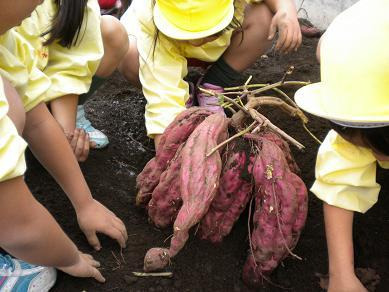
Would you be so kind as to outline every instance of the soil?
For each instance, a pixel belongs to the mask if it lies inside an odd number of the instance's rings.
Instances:
[[[107,280],[106,284],[100,284],[90,279],[78,279],[59,273],[57,284],[52,291],[242,291],[254,291],[245,286],[241,279],[242,268],[246,259],[248,247],[247,230],[247,212],[243,214],[229,236],[218,247],[200,240],[192,234],[184,249],[174,258],[168,270],[173,272],[174,278],[137,278],[132,275],[132,271],[142,271],[144,254],[149,248],[168,245],[167,240],[173,230],[159,230],[149,223],[145,212],[134,205],[136,177],[148,160],[154,156],[153,143],[146,135],[144,124],[144,111],[145,101],[140,90],[129,85],[119,74],[115,73],[86,104],[87,115],[96,127],[106,133],[110,140],[109,148],[92,151],[87,161],[80,164],[95,198],[115,212],[126,224],[129,236],[127,248],[121,251],[117,243],[105,236],[100,236],[104,248],[99,252],[94,252],[87,243],[77,224],[75,214],[68,200],[59,187],[33,157],[28,153],[28,170],[26,174],[26,181],[39,201],[45,205],[59,222],[68,235],[73,239],[82,251],[90,253],[102,263],[102,271]],[[322,204],[314,195],[310,194],[309,201],[309,212],[305,229],[294,252],[303,258],[302,262],[288,257],[273,273],[271,279],[273,283],[286,287],[291,291],[321,291],[316,273],[327,274],[327,254],[322,214]],[[389,195],[389,183],[379,169],[378,181],[382,186],[380,201],[366,215],[356,215],[355,244],[356,267],[371,268],[378,273],[381,279],[376,291],[387,291],[389,284],[389,235],[387,227],[389,220]],[[302,46],[297,52],[287,56],[269,54],[267,58],[262,58],[245,73],[253,76],[252,83],[276,82],[281,79],[286,69],[291,65],[295,65],[295,71],[289,79],[314,82],[319,80],[319,68],[314,55],[317,39],[304,39]],[[289,117],[277,110],[269,110],[266,114],[273,122],[305,145],[307,149],[302,153],[292,146],[296,160],[302,171],[302,177],[308,187],[313,183],[315,156],[319,145],[303,129],[298,121]],[[310,116],[309,128],[320,139],[324,138],[328,130],[327,122]],[[283,291],[274,285],[264,283],[264,287],[257,291]],[[288,93],[293,94],[292,88]]]

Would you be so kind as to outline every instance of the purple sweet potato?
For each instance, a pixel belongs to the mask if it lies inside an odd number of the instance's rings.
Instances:
[[[153,191],[151,200],[149,201],[148,208],[148,215],[155,225],[160,228],[164,228],[173,223],[182,204],[180,189],[180,183],[179,176],[182,159],[181,151],[184,144],[178,149],[174,158],[172,159],[167,168],[161,175],[159,183]]]
[[[169,249],[152,248],[146,253],[144,264],[144,271],[150,271],[157,270],[165,267],[169,260],[165,260],[167,255],[169,259],[175,256],[183,247],[189,236],[189,231],[191,227],[198,223],[208,210],[217,191],[222,166],[219,151],[214,152],[210,157],[206,155],[211,150],[227,136],[227,130],[228,120],[223,114],[213,114],[205,119],[193,132],[188,139],[182,151],[182,162],[180,171],[181,193],[183,204],[174,223],[174,232]]]
[[[291,171],[297,174],[301,173],[300,172],[300,168],[295,161],[292,154],[288,143],[280,136],[276,133],[268,130],[266,131],[254,134],[250,133],[251,134],[245,134],[244,137],[250,140],[257,141],[260,143],[261,139],[264,138],[275,143],[282,151],[283,152],[289,167]]]
[[[252,186],[250,170],[249,160],[247,156],[250,155],[249,145],[243,146],[246,143],[244,139],[240,139],[229,144],[223,156],[227,159],[224,163],[222,174],[220,178],[219,189],[207,213],[201,221],[198,234],[200,238],[208,240],[214,243],[220,243],[225,236],[229,234],[234,224],[246,206],[251,196]]]
[[[300,219],[297,219],[300,213],[300,209],[299,205],[301,202],[306,206],[306,201],[304,201],[303,188],[299,182],[297,183],[297,176],[290,170],[287,162],[282,150],[273,142],[262,137],[257,141],[260,150],[254,164],[253,169],[256,190],[255,197],[255,211],[253,217],[253,230],[251,234],[251,250],[243,270],[243,278],[246,283],[253,286],[257,286],[277,267],[281,260],[290,254],[296,243],[296,234],[295,227],[302,228],[306,209],[307,208],[302,206]],[[301,197],[297,194],[301,191]]]
[[[158,184],[161,175],[167,167],[170,161],[174,156],[179,146],[186,141],[189,136],[198,125],[207,117],[213,113],[203,108],[195,107],[191,107],[178,115],[175,119],[166,129],[162,135],[160,141],[155,158],[149,161],[141,172],[137,177],[136,184],[138,191],[136,198],[136,205],[141,206],[146,206],[151,198],[152,193],[154,189]]]

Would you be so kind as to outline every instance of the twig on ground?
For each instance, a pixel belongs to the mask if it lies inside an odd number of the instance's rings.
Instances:
[[[155,273],[137,272],[132,272],[133,275],[139,277],[167,277],[171,278],[173,277],[173,273],[171,272],[163,272]]]

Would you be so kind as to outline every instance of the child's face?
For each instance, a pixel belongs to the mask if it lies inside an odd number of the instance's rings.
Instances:
[[[31,15],[31,14],[39,4],[40,4],[45,0],[0,0],[0,34],[4,33],[12,27],[20,25],[23,20]]]
[[[209,42],[211,42],[217,39],[222,33],[223,32],[218,32],[220,33],[217,33],[207,37],[199,39],[190,40],[186,41],[191,45],[197,47],[199,47]]]

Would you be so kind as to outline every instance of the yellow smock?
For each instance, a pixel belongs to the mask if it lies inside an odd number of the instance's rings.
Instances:
[[[16,127],[7,115],[9,108],[9,106],[5,95],[2,78],[0,76],[0,182],[4,181],[23,175],[26,169],[25,157],[24,154],[27,144],[18,133]],[[1,46],[0,51],[1,53]]]
[[[0,55],[0,67],[4,72],[8,69],[14,69],[7,72],[9,81],[15,86],[22,98],[25,107],[27,111],[36,106],[39,102],[43,101],[48,102],[56,98],[69,94],[79,94],[86,93],[89,89],[92,78],[97,69],[104,52],[100,26],[100,9],[97,0],[89,0],[87,6],[83,23],[80,32],[78,42],[70,48],[62,47],[57,41],[47,46],[42,45],[48,36],[42,37],[42,34],[50,29],[52,20],[55,15],[57,8],[53,0],[45,0],[42,4],[38,6],[31,16],[23,21],[21,25],[13,29],[20,36],[12,41],[8,40],[5,44],[0,41],[0,45],[7,47],[12,54],[29,68],[29,79],[28,84],[24,90],[20,90],[22,86],[17,77],[18,73],[17,68],[4,68],[3,63],[6,62]],[[32,58],[26,58],[27,53],[18,49],[24,40],[29,44]],[[9,44],[13,41],[13,45]]]
[[[147,101],[145,112],[146,127],[148,135],[152,137],[157,134],[163,133],[165,129],[179,113],[185,109],[185,104],[189,97],[189,87],[187,82],[183,78],[188,74],[187,65],[187,59],[192,58],[208,62],[215,62],[224,52],[230,44],[232,31],[228,31],[223,34],[217,39],[198,47],[192,46],[188,42],[175,40],[165,36],[161,33],[158,34],[158,41],[154,42],[157,31],[153,21],[153,16],[152,12],[153,0],[133,0],[130,6],[121,18],[121,22],[125,27],[129,35],[136,37],[140,63],[139,76],[142,85],[143,93]],[[235,16],[242,24],[244,9],[247,3],[258,3],[262,0],[237,0],[235,3]]]
[[[377,202],[380,186],[376,181],[376,170],[377,162],[385,169],[389,169],[389,161],[378,161],[373,154],[372,150],[368,148],[356,146],[345,140],[333,130],[331,130],[320,147],[317,155],[315,173],[316,179],[311,190],[318,198],[331,205],[345,209],[364,213]]]

